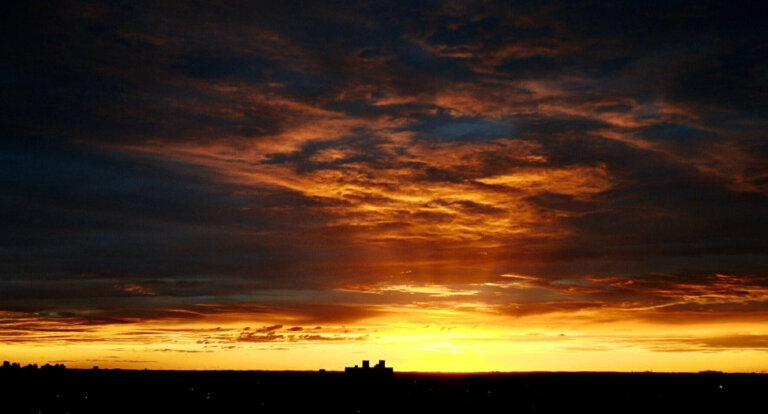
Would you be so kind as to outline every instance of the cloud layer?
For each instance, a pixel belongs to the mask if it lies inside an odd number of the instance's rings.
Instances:
[[[3,25],[2,138],[0,145],[0,337],[7,341],[74,339],[81,330],[162,321],[181,324],[259,321],[265,325],[386,328],[388,320],[409,313],[421,321],[438,309],[477,323],[487,316],[513,322],[534,315],[578,315],[596,324],[609,319],[689,326],[726,321],[750,323],[765,317],[768,283],[768,170],[765,24],[750,2],[613,2],[609,5],[578,2],[482,3],[426,2],[335,4],[204,2],[56,3],[45,7],[14,6]],[[245,331],[220,340],[231,344],[370,340],[365,332],[335,336],[326,332],[281,330]],[[764,349],[766,331],[749,326],[737,332],[720,332],[675,342],[675,346],[720,350],[734,349],[742,337],[745,349]]]

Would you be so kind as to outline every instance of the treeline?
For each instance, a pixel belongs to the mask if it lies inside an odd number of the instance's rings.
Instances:
[[[12,363],[8,361],[4,361],[1,367],[0,366],[0,371],[7,373],[8,372],[55,372],[64,371],[67,367],[63,364],[57,364],[51,365],[49,362],[39,368],[37,364],[28,364],[23,366],[16,362]]]

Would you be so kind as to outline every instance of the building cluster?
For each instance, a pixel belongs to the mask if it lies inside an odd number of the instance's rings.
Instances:
[[[355,376],[378,377],[389,377],[394,375],[393,368],[391,367],[386,367],[385,360],[380,360],[375,366],[371,367],[368,360],[362,360],[362,367],[356,365],[353,367],[345,367],[345,374]]]

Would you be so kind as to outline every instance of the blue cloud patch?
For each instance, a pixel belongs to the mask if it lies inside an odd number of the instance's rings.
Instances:
[[[409,131],[416,131],[418,137],[430,140],[447,142],[448,141],[459,141],[470,142],[485,141],[516,136],[517,128],[509,119],[496,120],[479,117],[454,117],[446,115],[442,115],[425,119],[402,129]]]

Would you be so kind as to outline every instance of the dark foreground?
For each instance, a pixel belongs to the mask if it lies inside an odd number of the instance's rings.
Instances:
[[[391,378],[351,378],[342,373],[217,371],[213,372],[102,370],[67,370],[56,372],[0,372],[0,413],[225,413],[320,412],[343,413],[496,413],[561,412],[576,410],[591,412],[674,412],[759,412],[763,410],[768,392],[768,375],[707,373],[686,374],[542,373],[500,374],[419,374],[397,373]]]

